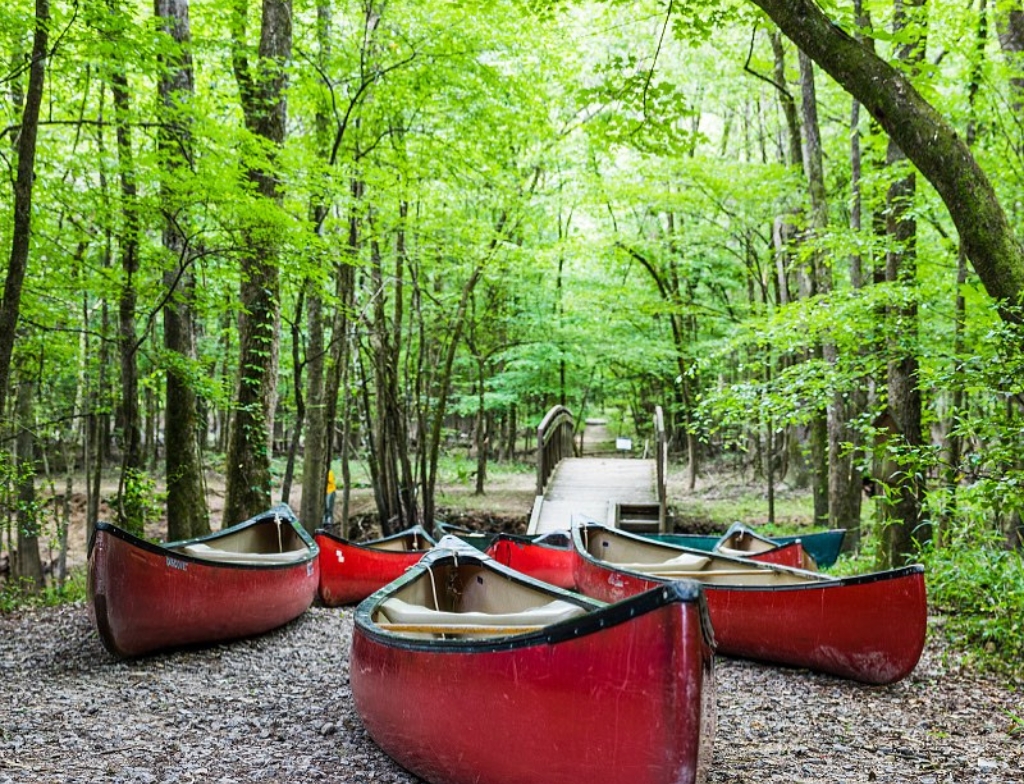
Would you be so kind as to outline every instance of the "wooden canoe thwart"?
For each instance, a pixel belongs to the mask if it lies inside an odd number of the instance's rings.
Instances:
[[[795,666],[873,684],[885,684],[900,680],[915,668],[925,643],[927,613],[924,570],[920,565],[854,577],[836,578],[812,572],[667,545],[595,524],[574,528],[575,579],[580,592],[611,603],[680,577],[699,580],[704,587],[719,654]]]
[[[432,784],[524,784],[698,784],[706,780],[714,728],[713,642],[702,589],[696,582],[672,582],[611,606],[519,574],[454,537],[446,537],[414,567],[360,604],[356,611],[349,673],[356,708],[374,742],[406,769]]]
[[[237,525],[203,537],[164,544],[153,544],[109,523],[99,522],[90,541],[88,587],[90,616],[105,647],[116,656],[131,657],[165,649],[213,643],[260,634],[287,623],[302,614],[313,603],[319,578],[317,545],[284,504]]]
[[[350,541],[323,529],[318,529],[314,535],[321,552],[319,596],[325,606],[338,606],[358,603],[375,591],[400,576],[408,568],[416,563],[434,544],[435,540],[419,525],[393,535],[360,543]]]

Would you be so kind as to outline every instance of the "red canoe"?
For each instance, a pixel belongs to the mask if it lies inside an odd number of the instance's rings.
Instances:
[[[657,543],[644,538],[598,525],[586,525],[572,531],[577,560],[573,571],[580,592],[611,603],[679,578],[697,579],[703,583],[719,653],[809,669],[872,684],[886,684],[900,680],[914,670],[924,646],[927,612],[923,567],[919,565],[844,579]]]
[[[419,525],[390,536],[357,544],[320,528],[314,534],[321,553],[319,596],[326,607],[357,603],[378,589],[402,575],[406,569],[415,564],[434,544],[434,539]]]
[[[750,558],[761,562],[812,570],[817,570],[818,566],[814,559],[805,549],[799,539],[784,543],[778,542],[763,536],[740,523],[734,523],[722,537],[717,541],[712,549],[716,553]]]
[[[575,558],[568,532],[554,532],[540,537],[533,538],[504,534],[500,534],[494,537],[485,552],[500,563],[522,573],[556,586],[567,589],[575,589],[573,570]]]
[[[90,615],[105,647],[116,656],[131,657],[165,649],[204,644],[257,635],[287,623],[302,614],[313,603],[318,583],[317,546],[287,506],[282,505],[237,525],[203,537],[159,545],[143,540],[109,523],[99,522],[90,541],[88,588]]]
[[[446,537],[415,568],[359,605],[356,611],[349,673],[355,706],[374,742],[407,770],[433,784],[525,784],[696,784],[705,780],[714,728],[713,650],[702,591],[695,581],[672,582],[611,607],[518,574],[452,537]]]

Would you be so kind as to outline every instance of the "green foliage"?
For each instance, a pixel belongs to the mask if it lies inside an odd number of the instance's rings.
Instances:
[[[7,580],[0,584],[0,613],[6,613],[30,607],[48,607],[77,602],[85,601],[87,594],[87,569],[83,567],[69,572],[68,578],[62,587],[57,587],[53,582],[48,582],[41,592],[35,591],[27,579],[24,586],[13,580]]]
[[[119,524],[130,532],[144,538],[146,525],[159,519],[162,512],[163,496],[157,492],[155,480],[144,471],[136,469],[129,469],[125,471],[119,518]]]
[[[1021,677],[1020,662],[1024,660],[1024,564],[1019,553],[1004,549],[1000,542],[962,530],[948,545],[939,547],[929,546],[920,555],[926,569],[930,604],[944,615],[943,631],[959,646],[969,649],[980,664]]]

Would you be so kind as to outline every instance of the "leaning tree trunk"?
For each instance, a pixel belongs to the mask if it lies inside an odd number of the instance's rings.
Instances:
[[[7,396],[11,363],[19,319],[22,290],[30,253],[32,203],[36,150],[40,111],[44,90],[46,58],[48,54],[48,32],[50,21],[50,0],[35,0],[35,23],[28,86],[17,136],[17,171],[14,184],[13,217],[11,248],[0,308],[0,410]]]
[[[280,321],[278,240],[271,225],[251,225],[246,233],[248,245],[241,264],[239,339],[239,366],[235,407],[230,428],[227,455],[227,485],[222,523],[233,524],[258,513],[270,505],[272,477],[270,472],[279,346],[278,330]],[[258,61],[255,72],[250,72],[244,48],[244,18],[236,17],[233,63],[248,130],[275,150],[283,145],[286,131],[287,105],[286,100],[287,68],[292,46],[291,0],[264,0]],[[250,169],[247,175],[259,199],[279,205],[283,198],[272,155],[267,168]]]
[[[751,0],[774,20],[781,30],[862,104],[935,188],[946,205],[957,228],[965,250],[989,295],[999,303],[1019,304],[1024,287],[1024,250],[1016,237],[989,179],[979,166],[964,139],[913,86],[909,78],[845,32],[821,10],[815,0]],[[1021,320],[1011,309],[1002,309],[1004,319]]]

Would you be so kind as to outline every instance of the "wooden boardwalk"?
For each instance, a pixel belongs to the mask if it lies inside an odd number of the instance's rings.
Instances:
[[[611,457],[583,457],[561,459],[549,482],[544,495],[536,499],[528,533],[535,534],[568,529],[574,517],[585,517],[615,526],[617,505],[658,506],[655,460]]]

